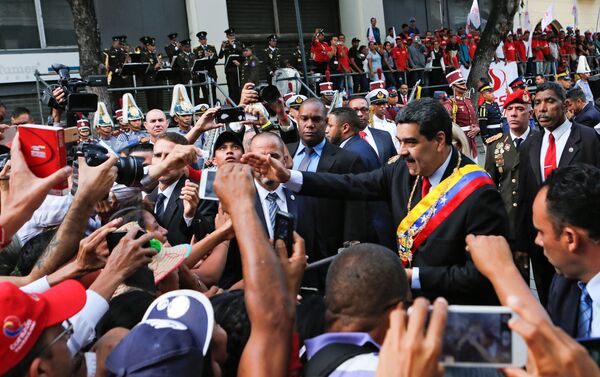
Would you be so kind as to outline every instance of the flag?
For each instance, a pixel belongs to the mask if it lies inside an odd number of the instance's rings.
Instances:
[[[368,35],[368,41],[370,42],[374,42],[376,41],[375,38],[373,31],[372,26],[369,26]]]
[[[578,24],[578,13],[577,4],[577,0],[573,0],[572,10],[571,14],[572,13],[574,20],[574,27],[577,28]]]
[[[396,40],[397,36],[395,29],[395,26],[392,27],[393,32],[394,46],[398,45],[397,44]]]
[[[528,0],[525,4],[525,8],[523,24],[523,31],[527,30],[531,31],[531,25],[530,18],[528,10]]]
[[[546,28],[554,19],[554,12],[555,4],[554,2],[550,4],[550,5],[546,12],[545,12],[541,22],[541,25],[542,33]]]
[[[467,20],[467,31],[471,28],[469,27],[470,25],[473,29],[477,29],[479,28],[481,23],[480,20],[480,16],[478,4],[477,0],[473,0],[473,1]]]

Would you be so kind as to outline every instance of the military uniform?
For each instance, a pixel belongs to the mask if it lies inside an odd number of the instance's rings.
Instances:
[[[237,65],[229,58],[233,55],[237,55],[241,60],[243,54],[244,44],[237,40],[230,42],[226,39],[221,47],[218,58],[225,58],[225,71],[227,84],[228,88],[229,96],[234,102],[239,103],[241,91],[240,86],[240,72]],[[234,35],[235,31],[231,28],[224,31],[226,35]]]
[[[259,81],[259,61],[253,54],[252,56],[246,57],[242,65],[241,76],[241,84],[243,85],[248,82],[251,82],[257,84]]]
[[[139,39],[144,45],[141,51],[141,62],[150,64],[149,68],[142,77],[142,86],[152,86],[159,85],[155,78],[157,67],[156,67],[159,63],[156,53],[150,51],[147,47],[150,43],[153,47],[155,43],[155,39],[150,37],[143,37]],[[157,89],[145,90],[147,101],[147,110],[156,109],[160,109],[162,106],[161,92]]]
[[[299,47],[298,46],[294,52],[293,51],[291,65],[296,69],[300,71],[303,69],[302,64],[302,55],[301,51]]]
[[[499,105],[495,102],[489,102],[485,101],[479,109],[479,124],[481,133],[484,140],[498,134],[502,133],[502,114],[500,110]]]
[[[217,78],[217,73],[215,67],[218,60],[218,55],[215,46],[204,43],[201,42],[206,39],[207,33],[203,31],[196,34],[200,41],[200,46],[194,48],[193,52],[197,59],[207,59],[207,69],[209,77],[215,82],[211,85],[213,101],[216,101],[216,90],[215,85]],[[209,94],[208,85],[204,85],[201,87],[204,100],[207,104],[209,101]],[[201,73],[199,77],[200,82],[206,82],[207,80]]]
[[[188,85],[189,81],[193,79],[192,67],[196,58],[192,51],[187,52],[184,50],[179,53],[175,61],[174,67],[180,74],[179,84]],[[197,87],[194,87],[194,98],[198,98],[199,91]],[[188,40],[181,41],[181,45],[189,45],[190,41],[188,38]],[[188,92],[191,96],[191,91],[189,88]]]
[[[264,63],[265,63],[268,76],[267,78],[269,82],[271,77],[277,69],[281,68],[282,62],[280,50],[279,51],[278,47],[269,45],[264,51],[265,56]],[[272,35],[267,38],[267,42],[277,42],[277,37],[274,35]]]
[[[127,86],[127,80],[121,76],[123,65],[128,61],[128,55],[123,47],[119,47],[111,46],[111,47],[103,51],[104,57],[104,64],[107,71],[108,83],[111,88],[121,88]],[[119,108],[118,100],[122,94],[118,92],[111,92],[111,101],[114,108]],[[114,36],[112,41],[118,41],[122,43],[123,36]]]
[[[168,35],[169,40],[172,42],[165,46],[165,51],[169,59],[169,63],[171,63],[172,59],[178,55],[181,51],[176,40],[178,34],[177,33],[173,33]]]

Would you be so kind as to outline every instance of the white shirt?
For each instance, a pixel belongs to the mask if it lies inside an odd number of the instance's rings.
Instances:
[[[365,127],[365,129],[363,130],[366,134],[365,139],[369,144],[378,156],[379,158],[379,152],[377,146],[377,145],[371,132],[369,127]]]
[[[572,123],[567,119],[565,119],[565,122],[555,129],[552,133],[555,139],[556,151],[556,168],[558,165],[570,134],[571,130]],[[540,158],[540,163],[541,175],[543,181],[544,179],[544,166],[545,158],[549,144],[549,136],[550,132],[546,129],[544,132],[541,149]]]
[[[594,103],[594,97],[588,82],[584,80],[580,79],[576,82],[576,85],[580,87],[584,93],[588,102],[590,102]]]
[[[255,184],[262,206],[264,216],[268,231],[269,237],[272,240],[274,236],[274,230],[270,220],[269,211],[270,202],[267,199],[267,194],[272,193],[259,184],[255,180]],[[273,192],[277,194],[278,198],[276,202],[278,206],[280,211],[288,212],[286,197],[284,190],[282,185],[279,185]]]
[[[158,190],[158,194],[162,194],[166,197],[165,198],[163,202],[163,214],[166,210],[166,208],[168,203],[179,180],[177,180],[163,191],[162,192],[159,188]],[[193,217],[189,218],[184,215],[183,217],[185,222],[188,227],[191,226],[192,220],[193,222]],[[155,209],[155,214],[158,207],[156,204]]]
[[[448,156],[442,165],[430,176],[428,178],[431,185],[431,189],[435,188],[442,180],[444,174],[449,165],[451,159],[452,153],[451,149]],[[421,287],[419,275],[419,267],[413,267],[412,269],[411,288],[416,289],[420,289]]]
[[[381,119],[374,115],[373,118],[373,127],[377,129],[385,131],[389,133],[391,137],[397,152],[401,151],[400,150],[400,144],[396,137],[396,124],[385,119]]]
[[[514,135],[511,129],[510,133],[511,139],[516,146],[515,139],[519,138],[523,141],[521,143],[526,140],[527,137],[530,132],[530,128],[528,126],[526,130],[521,136]]]
[[[592,319],[590,337],[600,337],[600,273],[597,273],[586,285],[586,289],[589,295],[592,300]]]

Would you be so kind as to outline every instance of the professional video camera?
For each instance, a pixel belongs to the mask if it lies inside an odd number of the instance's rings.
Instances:
[[[120,157],[117,161],[115,165],[117,168],[117,175],[116,182],[128,186],[133,186],[138,185],[144,176],[144,169],[143,165],[144,159],[141,157],[127,156],[129,157]],[[97,166],[108,160],[108,150],[101,145],[89,142],[84,142],[78,145],[76,155],[84,158],[88,166]]]
[[[53,64],[52,68],[59,76],[58,84],[50,86],[44,90],[42,101],[47,106],[71,113],[81,112],[83,113],[96,112],[98,99],[97,94],[89,93],[79,93],[78,90],[83,87],[96,87],[107,86],[107,78],[103,75],[92,75],[88,76],[87,80],[71,78],[69,73],[70,68],[62,64]],[[57,102],[52,93],[57,87],[61,87],[65,93],[66,101]]]

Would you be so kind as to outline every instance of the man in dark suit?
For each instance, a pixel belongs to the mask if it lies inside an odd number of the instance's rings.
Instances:
[[[169,171],[159,178],[159,185],[147,198],[154,203],[154,212],[160,224],[169,231],[167,237],[171,245],[190,243],[194,230],[198,224],[199,216],[197,212],[199,200],[198,193],[198,186],[187,179],[184,175],[183,169]],[[166,133],[158,138],[153,149],[152,164],[156,164],[165,159],[177,144],[184,145],[188,144],[184,136],[176,133]]]
[[[593,102],[588,101],[583,90],[577,86],[568,91],[566,97],[566,105],[568,112],[572,114],[572,122],[584,125],[593,128],[599,124],[600,124],[600,113],[595,107]]]
[[[548,175],[556,168],[582,163],[586,163],[596,166],[600,166],[600,142],[595,131],[591,128],[572,123],[565,116],[565,94],[561,86],[553,82],[547,82],[538,86],[534,101],[534,110],[537,120],[544,131],[530,137],[521,145],[520,158],[519,183],[516,222],[516,251],[529,253],[538,294],[542,304],[546,305],[548,299],[549,287],[555,272],[552,266],[544,255],[541,248],[535,245],[536,232],[532,220],[532,207],[536,194]]]
[[[355,110],[360,120],[360,126],[359,135],[366,141],[367,141],[377,154],[382,164],[386,163],[393,157],[397,155],[397,152],[389,133],[375,128],[368,127],[369,121],[369,106],[367,100],[363,97],[354,97],[349,101],[348,106],[354,110]]]
[[[399,114],[397,120],[397,131],[401,146],[401,158],[374,171],[358,174],[333,174],[290,171],[274,160],[248,153],[242,158],[262,174],[286,183],[286,187],[297,190],[304,195],[331,196],[357,199],[384,200],[390,202],[394,224],[408,225],[407,229],[415,232],[400,240],[405,247],[401,250],[403,258],[407,265],[407,277],[415,295],[423,295],[431,299],[442,295],[452,304],[497,304],[498,300],[490,283],[477,271],[465,249],[465,237],[469,234],[506,236],[508,232],[507,215],[498,192],[488,175],[470,160],[456,151],[451,144],[451,118],[442,106],[434,99],[423,99],[408,104]],[[436,209],[439,203],[444,213],[434,209],[435,216],[428,218],[424,227],[416,224],[415,206],[433,202]],[[469,189],[457,201],[440,194],[452,188],[451,181],[462,180]],[[417,247],[412,243],[420,237],[422,241]]]
[[[550,175],[537,194],[533,206],[534,223],[538,231],[536,243],[542,247],[545,255],[558,273],[553,279],[547,308],[554,324],[560,327],[570,335],[577,338],[600,337],[600,311],[597,306],[600,299],[600,228],[597,221],[600,216],[600,169],[586,164],[578,164],[559,168]]]

